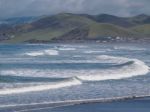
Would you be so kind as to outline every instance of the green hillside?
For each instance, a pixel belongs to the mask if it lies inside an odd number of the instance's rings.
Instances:
[[[93,37],[104,36],[112,36],[112,37],[116,36],[125,37],[135,36],[139,35],[131,31],[121,27],[110,24],[104,24],[96,23],[98,24],[92,25],[90,27],[89,37]]]
[[[146,24],[144,25],[140,25],[132,28],[130,29],[136,32],[150,36],[150,24]]]
[[[71,14],[67,13],[62,13],[64,14],[59,14],[52,16],[45,17],[28,24],[19,25],[12,29],[13,34],[12,32],[11,35],[14,37],[10,39],[2,42],[8,43],[12,43],[31,42],[47,42],[59,40],[63,41],[72,40],[101,40],[103,36],[104,37],[118,37],[118,36],[122,38],[133,38],[145,36],[148,34],[149,34],[149,29],[150,31],[149,25],[139,26],[131,28],[122,27],[114,24],[108,23],[103,23],[96,21],[93,19],[84,15]]]

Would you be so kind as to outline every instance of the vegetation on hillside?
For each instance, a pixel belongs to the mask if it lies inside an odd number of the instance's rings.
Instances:
[[[136,38],[143,37],[149,37],[150,35],[150,24],[148,24],[150,19],[150,17],[145,15],[141,15],[130,18],[116,17],[117,16],[108,15],[104,14],[95,16],[87,15],[81,15],[76,14],[62,13],[63,14],[59,14],[51,16],[47,16],[34,21],[32,23],[28,23],[15,26],[16,27],[9,28],[9,32],[5,31],[6,35],[9,34],[10,38],[6,40],[2,41],[3,42],[11,43],[30,42],[45,42],[56,41],[61,40],[59,41],[76,40],[103,40],[103,37],[112,37],[111,39],[115,37],[120,37],[120,39]]]

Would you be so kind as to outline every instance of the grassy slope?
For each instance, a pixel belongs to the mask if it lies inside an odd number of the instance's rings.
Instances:
[[[79,23],[82,26],[89,24],[93,24],[94,22],[86,18],[78,16],[67,14],[58,14],[60,15],[56,15],[55,18],[61,25],[64,24],[62,27],[59,27],[59,25],[57,29],[57,25],[53,27],[53,25],[51,28],[51,26],[47,28],[39,28],[35,29],[32,31],[27,32],[23,33],[17,33],[15,34],[15,38],[10,39],[10,40],[5,41],[3,42],[10,43],[17,43],[26,41],[34,39],[37,40],[41,40],[48,41],[52,39],[53,38],[61,36],[77,27],[79,27]],[[25,25],[20,28],[23,30],[27,30],[28,28],[32,28],[35,26],[29,25]],[[31,27],[26,27],[29,26]]]
[[[141,33],[147,35],[149,35],[150,37],[150,24],[144,24],[146,25],[142,25],[131,28],[131,30],[135,31],[136,32]]]
[[[35,39],[33,40],[43,40],[47,41],[51,40],[51,39],[62,35],[70,29],[64,29],[54,30],[50,28],[46,28],[48,29],[43,29],[35,30],[30,32],[24,33],[19,33],[15,35],[15,38],[5,41],[7,43],[18,43],[27,41]]]
[[[110,24],[103,24],[97,23],[99,24],[91,25],[90,28],[89,37],[93,37],[104,36],[118,36],[125,37],[136,36],[137,34],[131,31],[121,27]]]
[[[91,19],[82,16],[71,14],[59,14],[52,17],[47,17],[42,20],[38,21],[36,21],[36,23],[28,25],[24,25],[21,29],[26,30],[27,32],[25,33],[19,33],[21,32],[14,34],[15,36],[16,37],[4,42],[9,43],[18,43],[27,41],[32,40],[40,40],[49,41],[54,38],[56,37],[58,38],[76,28],[78,28],[85,27],[89,29],[88,36],[88,38],[95,38],[105,36],[114,36],[131,37],[136,36],[139,34],[134,32],[133,32],[129,29],[130,30],[121,27],[110,24],[104,23],[106,24],[96,22]],[[51,26],[51,23],[49,26],[49,19],[50,19],[54,20],[54,24],[56,22],[57,24]],[[31,28],[34,28],[34,30],[30,31],[30,30],[28,31],[27,30]],[[37,28],[33,25],[39,25],[38,28]],[[40,29],[40,25],[42,26]],[[47,23],[45,21],[46,19]],[[44,29],[43,27],[44,25]],[[30,27],[27,27],[28,26]]]

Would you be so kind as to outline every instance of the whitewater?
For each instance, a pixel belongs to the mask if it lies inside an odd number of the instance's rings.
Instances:
[[[150,63],[149,58],[150,51],[147,49],[150,45],[145,45],[141,46],[136,44],[117,44],[119,45],[113,44],[108,45],[106,44],[90,44],[60,44],[40,45],[36,44],[32,45],[0,45],[0,83],[0,104],[1,106],[25,104],[30,104],[46,102],[53,102],[79,100],[83,100],[82,101],[90,99],[109,98],[129,96],[146,96],[150,95],[149,73],[149,69]],[[136,88],[134,92],[133,93],[133,88]],[[19,47],[21,49],[16,49]]]

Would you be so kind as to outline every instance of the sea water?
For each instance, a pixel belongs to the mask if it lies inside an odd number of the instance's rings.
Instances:
[[[150,61],[150,45],[148,44],[123,43],[124,44],[113,43],[109,44],[107,43],[99,44],[101,43],[67,44],[29,44],[7,45],[4,44],[0,45],[0,108],[12,106],[36,104],[40,104],[48,102],[73,101],[80,100],[96,99],[101,98],[109,98],[129,96],[146,96],[150,95],[150,75],[149,71]]]

